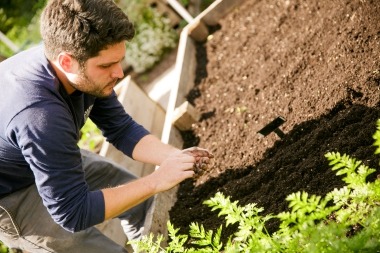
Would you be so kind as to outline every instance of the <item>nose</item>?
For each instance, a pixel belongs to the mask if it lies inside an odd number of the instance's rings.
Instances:
[[[112,78],[119,78],[119,79],[124,77],[124,73],[123,70],[122,65],[120,62],[119,64],[115,64],[114,68],[112,70]]]

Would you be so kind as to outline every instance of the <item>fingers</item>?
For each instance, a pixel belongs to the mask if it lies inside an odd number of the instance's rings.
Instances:
[[[193,147],[185,149],[184,148],[183,152],[191,155],[197,157],[204,157],[213,158],[214,156],[211,152],[206,149],[201,148],[197,147]]]
[[[178,156],[176,160],[175,158],[174,164],[177,164],[173,167],[177,167],[178,169],[183,171],[188,170],[192,170],[195,162],[195,158],[193,156],[189,155],[180,155],[182,156]]]
[[[180,151],[170,158],[165,161],[160,167],[170,169],[167,173],[176,173],[175,170],[182,179],[187,178],[194,177],[194,178],[198,177],[206,172],[210,163],[210,159],[214,157],[212,153],[205,149],[197,147],[194,147],[186,149]]]
[[[175,152],[161,163],[159,168],[154,172],[155,174],[154,179],[160,183],[158,187],[160,189],[157,191],[163,191],[171,188],[184,180],[188,178],[196,178],[204,174],[208,169],[208,165],[210,164],[210,160],[214,157],[212,153],[205,149],[197,147],[193,147],[186,149],[182,150],[178,150]]]
[[[210,158],[206,157],[193,157],[195,158],[195,162],[198,163],[202,163],[209,164],[210,162]]]
[[[185,149],[181,153],[186,154],[193,156],[193,160],[194,159],[192,168],[196,177],[198,177],[202,175],[207,171],[210,164],[210,158],[211,160],[214,156],[214,155],[206,149],[201,148],[197,147],[193,147]]]

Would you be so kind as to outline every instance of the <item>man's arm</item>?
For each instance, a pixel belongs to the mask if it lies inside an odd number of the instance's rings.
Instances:
[[[133,153],[133,158],[142,162],[160,165],[160,167],[151,174],[121,186],[102,190],[105,201],[105,219],[113,218],[157,193],[170,189],[184,180],[194,175],[193,167],[195,162],[208,163],[213,156],[208,150],[195,147],[183,150],[178,149],[169,145],[163,143],[157,138],[152,135],[147,135],[140,140],[135,147]]]
[[[153,135],[147,135],[142,138],[136,145],[133,151],[132,156],[135,160],[156,165],[160,165],[163,161],[172,155],[180,152],[180,150],[168,144],[162,143],[158,138]],[[208,150],[197,147],[193,147],[182,151],[187,154],[189,154],[195,158],[195,162],[198,165],[207,165],[209,162],[209,158],[213,158],[213,156]]]
[[[133,159],[142,162],[156,165],[160,165],[162,162],[164,160],[174,153],[179,152],[180,150],[170,145],[162,143],[156,136],[152,135],[146,135],[138,142],[134,148],[132,155]]]

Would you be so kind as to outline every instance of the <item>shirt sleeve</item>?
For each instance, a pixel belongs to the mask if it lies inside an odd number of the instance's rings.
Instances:
[[[70,232],[74,232],[82,230],[104,221],[105,209],[104,198],[101,191],[90,191],[88,186],[85,180],[85,176],[82,167],[80,150],[77,144],[77,138],[78,134],[69,110],[59,103],[50,102],[45,102],[24,110],[14,117],[7,129],[7,133],[8,141],[20,149],[35,177],[36,186],[44,204],[54,221]]]
[[[132,153],[134,148],[141,138],[149,134],[149,131],[147,130],[141,125],[134,121],[132,117],[126,113],[124,108],[120,102],[119,102],[115,93],[113,93],[110,97],[96,99],[92,111],[91,109],[90,117],[93,122],[101,129],[108,142],[112,143],[114,146],[125,154],[132,158]]]

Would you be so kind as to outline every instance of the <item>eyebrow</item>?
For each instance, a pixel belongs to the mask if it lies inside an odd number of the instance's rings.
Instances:
[[[116,64],[124,60],[125,58],[125,56],[123,56],[119,61],[107,62],[103,63],[99,63],[98,66],[107,65],[111,65]]]

